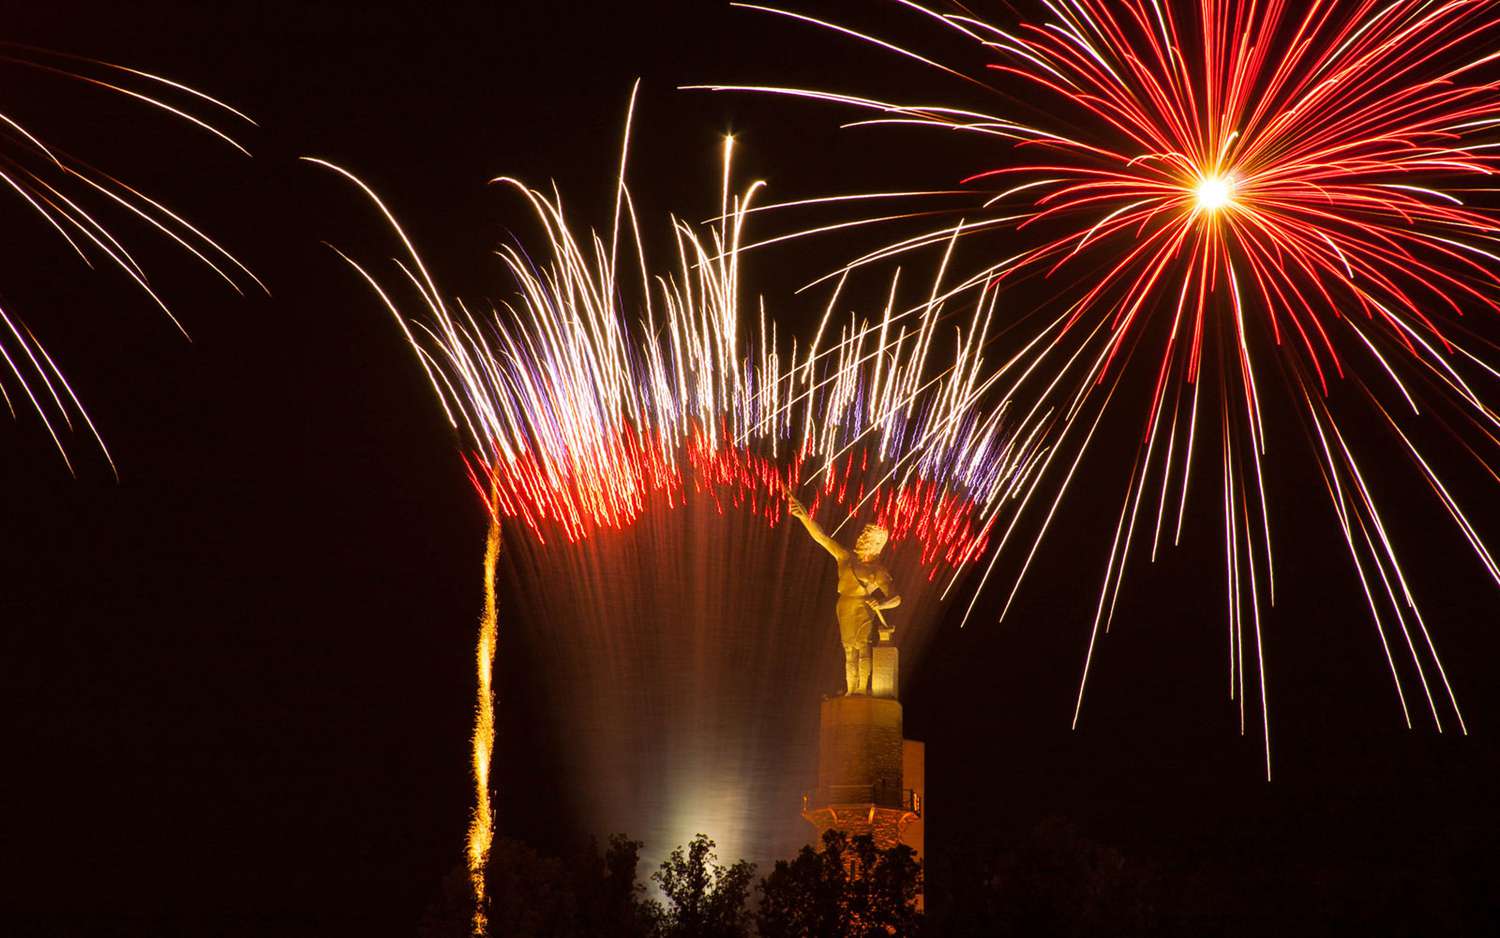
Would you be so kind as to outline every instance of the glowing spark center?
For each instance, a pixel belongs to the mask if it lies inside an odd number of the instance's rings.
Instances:
[[[1194,191],[1199,211],[1212,213],[1226,207],[1232,200],[1232,183],[1222,176],[1213,175],[1200,178]]]

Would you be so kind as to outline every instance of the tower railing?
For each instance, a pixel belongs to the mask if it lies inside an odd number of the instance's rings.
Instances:
[[[890,804],[891,799],[876,797],[877,793],[884,794],[889,790],[884,785],[847,785],[830,787],[825,793],[821,788],[802,792],[802,812],[832,805],[856,805],[871,804],[897,807],[920,818],[923,814],[923,796],[914,789],[902,789],[895,805]]]

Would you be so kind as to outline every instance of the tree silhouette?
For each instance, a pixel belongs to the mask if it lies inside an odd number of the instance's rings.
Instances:
[[[498,838],[493,843],[486,872],[489,934],[511,938],[572,938],[579,933],[574,928],[576,906],[572,888],[561,861],[540,855],[528,845],[514,839]],[[419,933],[424,938],[457,938],[470,934],[469,912],[471,897],[466,873],[460,866],[444,880],[443,896],[424,916]]]
[[[658,908],[644,899],[644,888],[636,878],[641,843],[614,834],[602,856],[593,840],[565,860],[544,856],[520,841],[499,837],[492,846],[486,874],[489,934],[509,938],[652,938]],[[471,897],[466,868],[457,865],[444,880],[441,894],[424,915],[418,934],[424,938],[469,938]]]
[[[718,863],[714,841],[699,833],[685,848],[678,846],[652,875],[666,899],[666,905],[659,908],[656,934],[662,938],[748,938],[751,918],[746,906],[755,865],[742,860],[726,867]]]
[[[1174,923],[1162,921],[1157,905],[1161,890],[1160,876],[1153,867],[1085,837],[1071,821],[1050,817],[1010,844],[983,843],[948,857],[935,879],[944,885],[939,894],[930,896],[930,930],[943,936],[997,938],[1044,935],[1064,938],[1105,934],[1119,936],[1176,934]],[[1199,930],[1185,934],[1212,933]]]
[[[761,938],[866,938],[916,935],[922,920],[914,905],[922,883],[921,869],[912,849],[903,845],[880,851],[869,834],[850,838],[841,831],[825,831],[821,852],[805,846],[792,861],[778,861],[771,873],[760,883],[761,901],[755,917]]]
[[[578,857],[574,877],[578,900],[578,928],[581,935],[617,938],[649,938],[654,928],[656,916],[654,908],[644,900],[645,887],[636,878],[642,844],[619,833],[611,836],[607,849],[601,858],[594,843]]]

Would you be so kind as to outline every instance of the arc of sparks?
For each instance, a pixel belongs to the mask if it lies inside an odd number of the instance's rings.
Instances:
[[[188,332],[127,247],[95,213],[95,205],[120,210],[181,249],[243,296],[245,282],[270,293],[249,267],[185,217],[131,185],[49,143],[5,109],[0,100],[0,189],[17,197],[90,268],[97,258],[122,273],[161,310],[185,337]],[[0,307],[0,394],[14,418],[17,410],[6,377],[35,412],[70,473],[74,471],[65,436],[79,420],[116,474],[117,469],[100,432],[58,365],[26,322]],[[192,125],[248,156],[248,151],[227,130],[166,98],[172,94],[185,96],[253,126],[247,115],[204,93],[169,79],[116,64],[0,41],[0,62],[77,82],[121,96]],[[111,81],[84,73],[83,68],[109,71]],[[132,81],[151,83],[151,94],[131,86]]]

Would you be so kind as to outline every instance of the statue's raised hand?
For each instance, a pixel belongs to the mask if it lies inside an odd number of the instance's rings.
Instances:
[[[809,519],[808,513],[805,507],[795,495],[788,490],[787,494],[788,502],[788,511],[791,516],[800,520],[805,521]]]

